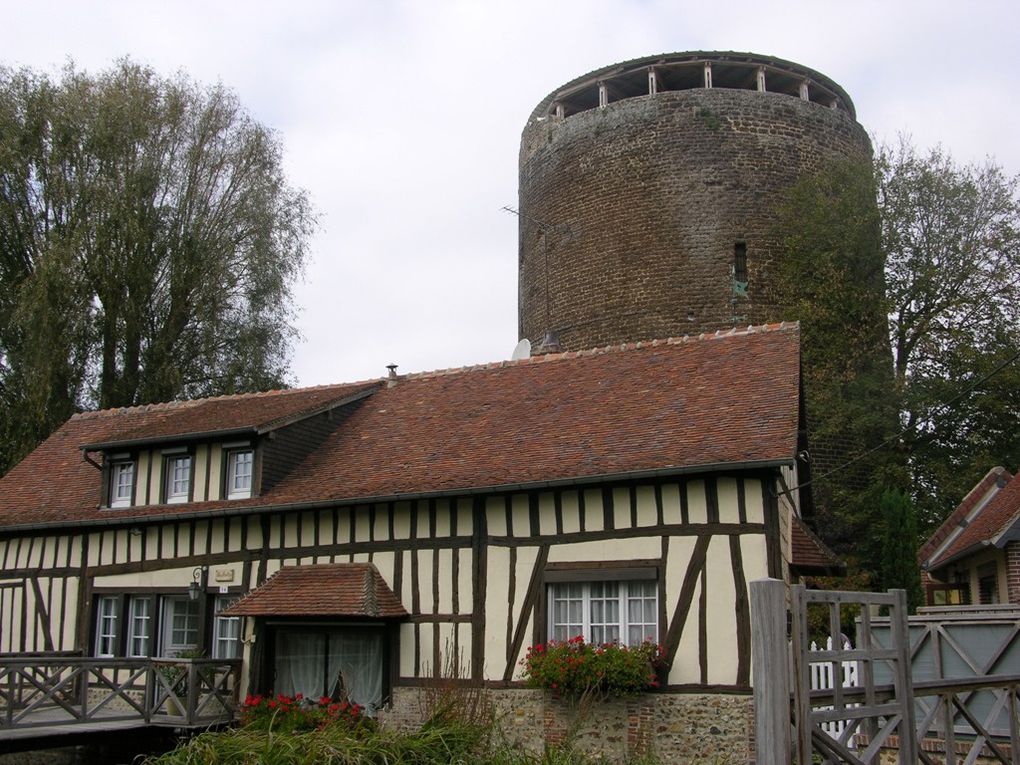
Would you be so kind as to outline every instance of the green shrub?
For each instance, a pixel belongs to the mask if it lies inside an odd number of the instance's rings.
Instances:
[[[662,647],[650,641],[635,647],[630,647],[616,643],[598,645],[586,643],[580,635],[564,642],[552,641],[529,648],[522,662],[526,679],[531,686],[550,689],[564,695],[573,697],[594,693],[604,696],[630,695],[659,686],[657,671],[665,664]]]

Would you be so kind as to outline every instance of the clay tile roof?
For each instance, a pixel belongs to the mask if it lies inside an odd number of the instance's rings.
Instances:
[[[406,616],[407,612],[372,563],[341,563],[284,567],[258,587],[222,612],[226,616],[335,616],[377,618],[397,618]]]
[[[653,341],[400,377],[392,387],[333,386],[327,394],[309,393],[309,399],[375,391],[350,406],[332,434],[263,494],[252,499],[99,510],[100,474],[80,458],[79,445],[139,434],[191,432],[180,423],[146,421],[129,431],[114,424],[136,418],[112,411],[74,417],[0,481],[0,527],[35,523],[110,522],[125,518],[266,506],[292,506],[313,502],[356,502],[413,495],[476,491],[734,466],[789,465],[795,460],[799,406],[799,330],[796,324],[781,324],[695,337]],[[279,410],[265,411],[269,401],[303,394],[294,392],[231,398],[230,410],[240,413],[217,420],[231,424],[268,422],[281,416]],[[257,411],[244,416],[245,404]],[[208,419],[195,426],[208,430]]]
[[[371,389],[380,383],[370,382],[282,390],[180,401],[83,413],[74,416],[71,421],[87,421],[88,441],[80,446],[103,448],[156,442],[168,439],[179,439],[222,432],[265,431],[297,418],[328,407],[338,401]]]
[[[799,517],[794,516],[791,531],[792,556],[791,565],[801,573],[812,572],[835,572],[844,568],[843,562],[807,526]]]
[[[1008,472],[1001,468],[996,469],[1002,472],[997,474],[993,485],[999,481],[1008,481],[1004,487],[996,489],[994,494],[944,550],[938,553],[936,559],[928,561],[928,570],[935,570],[968,553],[998,543],[1000,536],[1010,529],[1020,516],[1020,481],[1013,480]],[[960,506],[963,507],[975,492],[971,491]],[[978,488],[985,484],[992,471],[978,484]],[[986,486],[977,499],[986,493],[993,486]],[[956,515],[955,510],[943,527]],[[972,509],[977,500],[971,503]],[[959,527],[959,520],[954,526]]]

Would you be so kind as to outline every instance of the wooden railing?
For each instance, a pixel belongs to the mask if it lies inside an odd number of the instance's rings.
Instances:
[[[196,659],[109,659],[38,655],[28,658],[0,658],[0,734],[9,729],[130,721],[149,724],[183,726],[204,726],[233,720],[238,706],[240,660]]]

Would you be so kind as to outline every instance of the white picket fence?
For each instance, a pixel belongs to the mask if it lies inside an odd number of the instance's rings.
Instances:
[[[828,690],[836,687],[835,667],[833,662],[809,662],[811,690],[823,689]],[[853,688],[859,686],[859,663],[855,661],[844,661],[839,663],[840,682],[843,688]],[[848,721],[838,720],[822,723],[822,728],[832,739],[838,739],[846,728]],[[833,641],[830,635],[823,650],[814,641],[810,645],[810,651],[833,650]],[[850,649],[850,641],[844,638],[843,643],[843,649]],[[833,707],[817,707],[818,710],[831,710]],[[854,749],[852,737],[849,748]],[[847,704],[848,707],[859,706]]]

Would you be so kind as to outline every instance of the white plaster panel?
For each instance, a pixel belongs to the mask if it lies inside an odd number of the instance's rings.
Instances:
[[[505,501],[502,496],[486,498],[485,507],[486,521],[488,534],[495,536],[504,536],[508,535],[505,507]]]
[[[453,587],[452,566],[453,554],[455,551],[447,548],[439,550],[438,560],[439,564],[439,600],[437,613],[452,613],[453,609]]]
[[[406,539],[410,538],[410,502],[398,502],[394,506],[394,535],[395,539]]]
[[[561,505],[563,516],[563,529],[564,533],[574,533],[580,531],[580,521],[578,495],[576,491],[567,491],[562,494]]]
[[[637,523],[639,527],[655,526],[658,522],[658,518],[654,488],[651,486],[638,486],[636,490],[637,514]]]
[[[736,600],[732,561],[728,537],[715,535],[709,545],[706,559],[707,583],[709,593],[707,615],[708,655],[708,683],[713,684],[732,684],[736,682],[737,651],[735,606]]]
[[[612,490],[614,514],[614,519],[615,529],[631,528],[630,497],[628,488],[615,488]]]
[[[432,677],[437,670],[433,665],[434,626],[431,624],[421,624],[418,631],[420,646],[419,661],[420,659],[419,672],[420,676],[425,677]]]
[[[501,679],[505,663],[505,631],[504,627],[506,623],[509,591],[509,550],[505,548],[490,547],[487,554],[485,613],[486,625],[493,625],[485,631],[485,657],[484,678],[489,679]]]
[[[406,610],[410,613],[413,600],[413,596],[411,570],[411,561],[414,551],[404,551],[398,554],[403,556],[402,565],[403,570],[402,573],[401,592],[397,593]]]
[[[469,678],[471,674],[472,650],[471,636],[472,625],[467,623],[461,623],[456,625],[459,647],[459,657],[461,669],[461,677]]]
[[[301,530],[300,538],[298,541],[298,546],[314,546],[315,542],[315,517],[316,513],[313,511],[306,511],[301,513],[299,526]]]
[[[745,501],[747,521],[751,523],[764,523],[765,521],[762,497],[762,485],[760,480],[754,479],[747,479],[745,482]]]
[[[363,563],[370,562],[370,554],[365,552],[360,553],[356,553],[351,556],[352,562]]]
[[[373,557],[373,562],[386,583],[392,591],[394,584],[394,565],[396,554],[391,551],[386,551],[382,552],[376,552]]]
[[[748,534],[741,536],[741,551],[746,582],[749,583],[754,580],[768,577],[768,557],[765,534]]]
[[[208,500],[217,500],[221,498],[222,452],[222,448],[218,445],[212,445],[209,460],[209,476],[208,480],[209,490]],[[203,475],[203,483],[206,479]]]
[[[584,490],[585,508],[585,527],[586,531],[598,531],[604,529],[604,515],[601,491],[597,490]]]
[[[661,537],[641,537],[630,539],[615,539],[552,545],[550,549],[549,562],[580,562],[610,560],[615,561],[659,558],[661,554]]]
[[[195,566],[190,566],[183,568],[175,568],[124,574],[106,575],[95,576],[94,587],[138,587],[169,588],[186,587],[194,581],[193,574]],[[214,584],[211,576],[209,584]]]
[[[669,683],[699,683],[697,620],[698,597],[696,593],[681,635],[681,641],[672,667],[668,677]],[[666,580],[665,584],[667,620],[672,619],[678,602],[684,578],[696,544],[696,537],[670,537],[666,566]]]
[[[194,549],[195,553],[200,555],[205,553],[208,536],[210,532],[210,523],[206,520],[201,520],[196,523],[195,528],[195,536]]]
[[[61,650],[68,650],[74,645],[75,631],[75,626],[77,622],[77,603],[79,582],[78,578],[64,578],[61,596],[64,600],[64,620],[63,631],[60,637],[61,643]]]
[[[514,582],[515,586],[514,601],[512,608],[513,627],[515,631],[522,616],[522,608],[526,599],[531,577],[539,551],[539,547],[522,547],[517,549],[516,573],[514,571]],[[505,615],[502,624],[505,624]]]
[[[512,679],[517,680],[523,679],[523,668],[520,663],[525,656],[528,649],[532,644],[534,628],[534,620],[533,615],[528,617],[524,632],[525,638],[517,655],[511,659],[513,664]]]
[[[512,513],[513,535],[516,537],[523,537],[530,536],[530,514],[528,496],[525,494],[517,494],[512,497]]]
[[[426,539],[430,538],[429,518],[429,509],[427,500],[420,500],[416,502],[417,510],[417,522],[416,537],[422,539]]]
[[[125,533],[114,531],[102,532],[102,539],[103,549],[100,564],[111,564],[116,562],[116,555],[118,548],[117,541],[118,533]]]
[[[688,510],[689,522],[693,524],[698,523],[707,523],[707,508],[705,492],[705,485],[703,479],[687,482]]]
[[[370,526],[370,515],[367,507],[358,505],[350,510],[355,515],[355,531],[354,542],[361,542],[369,540]]]
[[[280,560],[272,559],[267,560],[267,565],[266,574],[267,578],[279,571],[282,566],[282,562]]]
[[[388,507],[385,503],[379,503],[375,505],[375,521],[374,537],[376,540],[389,541],[389,523],[390,515]]]
[[[192,490],[193,501],[199,502],[205,500],[206,483],[206,475],[208,467],[208,460],[207,449],[203,448],[197,448],[193,458],[193,464],[192,479],[194,483]]]
[[[440,671],[443,677],[457,677],[459,672],[458,663],[458,657],[456,656],[454,636],[456,629],[456,625],[451,623],[443,623],[439,625],[439,631],[441,666]]]
[[[456,500],[436,500],[436,537],[450,537],[450,514],[455,511],[456,504]]]
[[[457,534],[460,536],[468,536],[473,533],[475,520],[473,514],[473,502],[469,501],[464,501],[457,504],[458,519],[457,528]],[[502,504],[502,499],[499,503]]]
[[[426,614],[435,612],[433,600],[432,578],[433,566],[433,551],[429,550],[421,550],[414,553],[418,556],[419,588],[419,602],[420,612]]]
[[[160,500],[161,466],[162,461],[159,454],[154,454],[147,450],[139,451],[136,467],[136,491],[135,504],[139,505],[152,504],[158,504]]]
[[[402,623],[399,628],[399,675],[402,677],[411,677],[415,675],[414,658],[414,650],[416,635],[416,625],[407,623]]]
[[[729,477],[720,477],[717,482],[717,487],[719,511],[719,520],[723,523],[740,523],[737,495],[737,488],[736,479]]]
[[[343,544],[351,542],[350,533],[350,516],[353,511],[352,507],[343,507],[339,509],[337,516],[337,533],[336,538],[338,543]]]
[[[459,578],[458,593],[458,601],[459,613],[471,613],[473,604],[472,550],[468,548],[463,548],[456,551],[459,556],[458,574]]]
[[[542,536],[551,536],[556,534],[555,507],[555,502],[554,495],[550,492],[539,494],[539,531]]]
[[[91,566],[98,565],[99,561],[99,543],[100,533],[90,533],[88,536],[88,565]]]
[[[680,488],[679,484],[664,484],[661,489],[663,508],[663,519],[665,524],[681,524],[682,520],[680,498]]]

